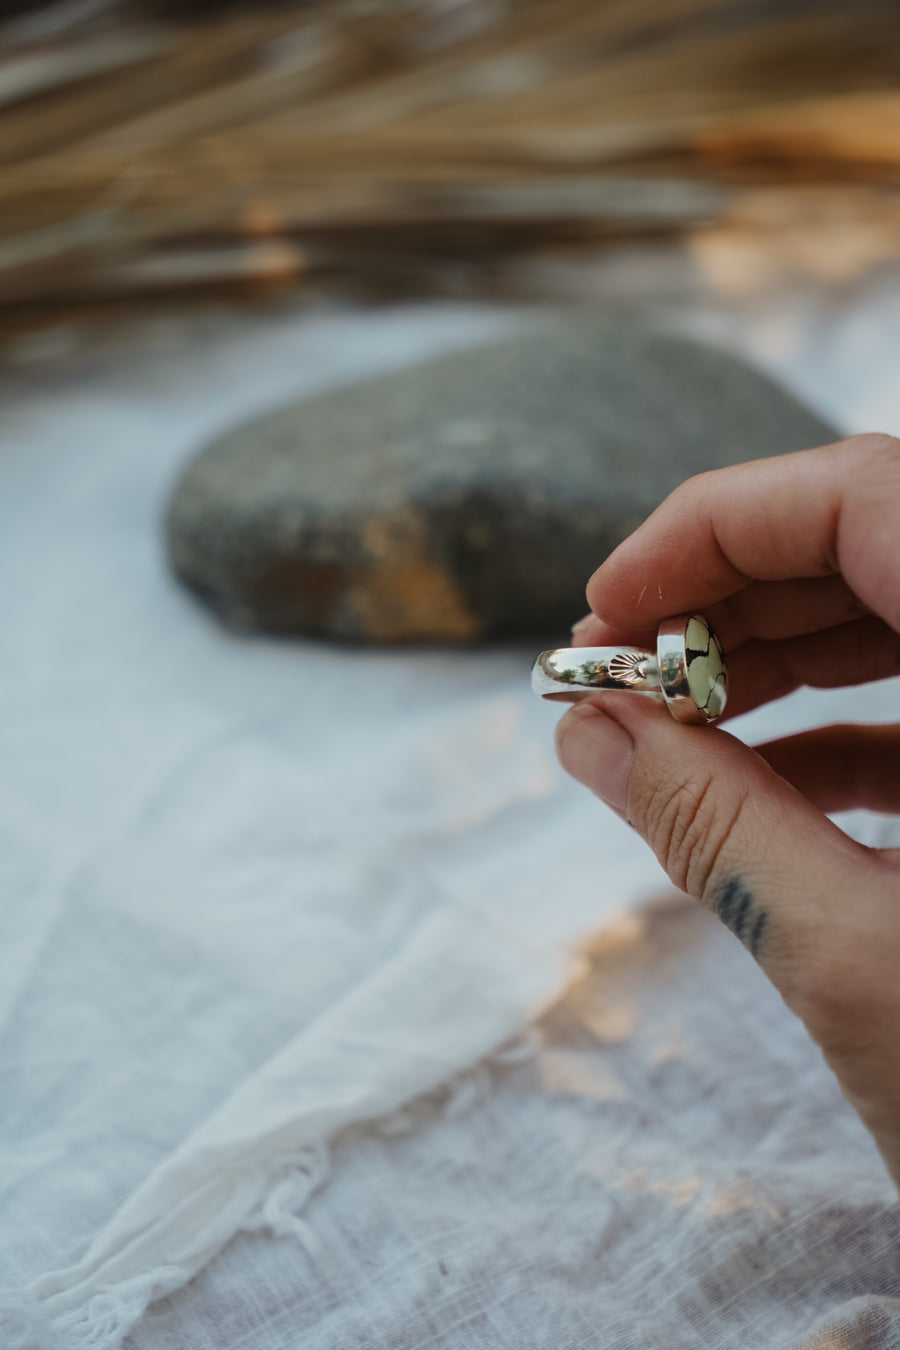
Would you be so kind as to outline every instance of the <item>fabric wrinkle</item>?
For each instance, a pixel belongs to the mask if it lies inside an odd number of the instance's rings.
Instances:
[[[687,902],[646,907],[661,879],[642,843],[556,768],[551,735],[558,711],[532,699],[525,648],[374,652],[238,635],[216,626],[178,591],[163,567],[158,518],[179,468],[210,433],[301,391],[475,341],[520,317],[456,304],[348,314],[288,315],[108,356],[77,352],[55,381],[10,377],[0,459],[0,567],[18,583],[0,591],[5,651],[2,750],[17,770],[0,783],[0,812],[13,835],[4,863],[0,998],[5,1102],[0,1127],[0,1346],[17,1350],[165,1350],[173,1346],[352,1350],[373,1344],[467,1350],[474,1345],[742,1350],[751,1343],[803,1350],[832,1334],[867,1350],[894,1350],[900,1326],[896,1211],[872,1145],[804,1036],[727,933]],[[736,728],[750,741],[847,716],[841,691],[804,692]],[[872,689],[870,715],[890,719],[900,682]]]

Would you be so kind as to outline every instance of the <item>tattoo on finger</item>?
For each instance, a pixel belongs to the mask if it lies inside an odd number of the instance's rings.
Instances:
[[[716,912],[722,921],[741,941],[758,961],[768,925],[768,913],[759,903],[742,876],[732,876],[723,883],[716,896]]]

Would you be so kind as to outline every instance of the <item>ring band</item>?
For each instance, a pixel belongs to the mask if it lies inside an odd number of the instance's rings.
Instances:
[[[704,615],[680,615],[662,622],[658,631],[656,653],[635,646],[564,648],[540,653],[532,669],[532,689],[547,700],[576,701],[592,694],[615,690],[640,693],[665,703],[675,720],[696,725],[708,724],[722,715],[727,700],[727,675],[723,648]]]

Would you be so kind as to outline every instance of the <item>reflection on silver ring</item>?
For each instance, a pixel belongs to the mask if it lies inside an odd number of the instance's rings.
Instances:
[[[705,725],[717,719],[724,711],[727,695],[727,676],[723,648],[706,619],[700,614],[675,616],[659,626],[656,653],[635,646],[564,648],[541,653],[532,668],[532,688],[545,699],[571,701],[604,691],[622,690],[644,694],[665,703],[673,717],[682,722]]]

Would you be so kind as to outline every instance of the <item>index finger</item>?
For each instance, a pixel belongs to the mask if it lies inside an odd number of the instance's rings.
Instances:
[[[809,451],[751,462],[701,475],[682,484],[600,567],[588,583],[587,596],[593,612],[609,626],[635,631],[652,628],[665,617],[714,605],[755,581],[775,581],[842,574],[860,600],[896,630],[900,629],[900,441],[888,436],[868,434]]]

